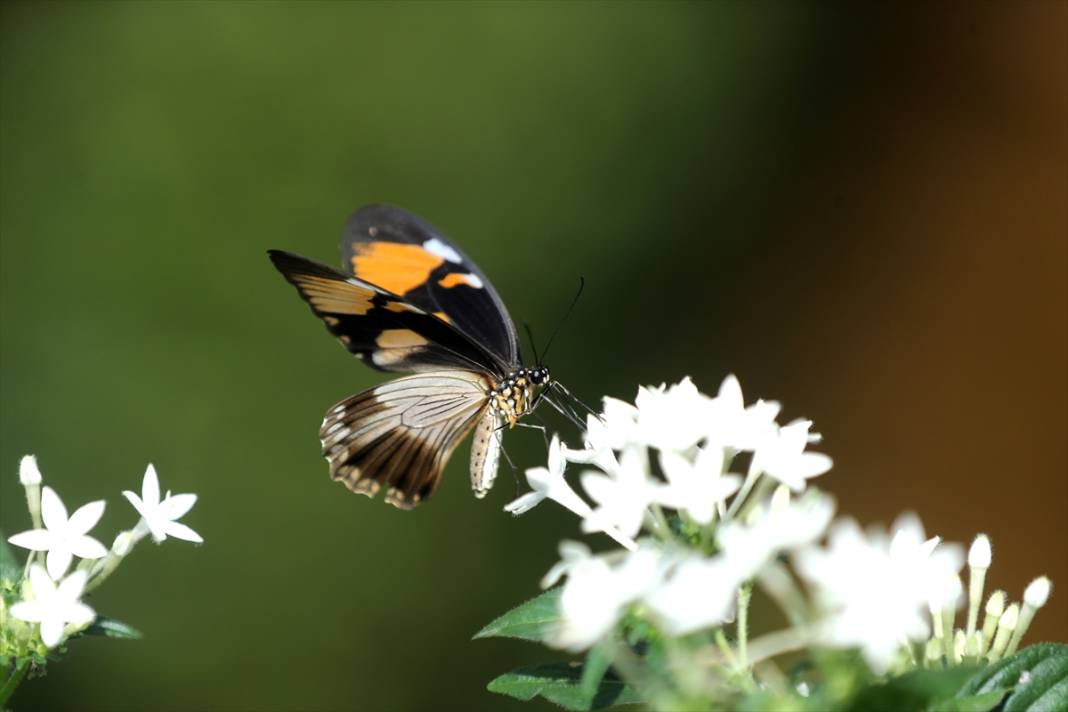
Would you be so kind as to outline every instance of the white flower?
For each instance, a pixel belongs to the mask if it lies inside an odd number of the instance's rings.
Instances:
[[[781,486],[769,504],[762,506],[747,524],[735,520],[724,523],[717,532],[717,538],[724,556],[736,561],[739,569],[744,571],[743,578],[748,578],[760,571],[768,561],[782,552],[787,552],[812,544],[822,537],[831,521],[836,507],[832,498],[814,490],[791,502],[787,487]]]
[[[712,522],[717,505],[739,489],[741,479],[738,475],[723,475],[724,453],[722,448],[715,446],[699,447],[695,456],[691,458],[674,451],[662,451],[659,458],[662,469],[667,480],[667,486],[657,492],[655,496],[658,502],[678,510],[684,510],[697,524],[706,525]]]
[[[962,546],[955,544],[942,544],[939,536],[927,538],[921,521],[914,512],[905,512],[898,517],[891,526],[892,537],[889,544],[889,553],[894,565],[927,583],[927,595],[929,602],[936,602],[942,607],[959,593],[960,583],[957,574],[965,561]]]
[[[40,623],[41,638],[47,647],[55,647],[62,639],[65,625],[69,623],[78,626],[88,625],[95,617],[95,613],[90,607],[79,601],[86,583],[86,573],[78,570],[61,581],[58,586],[42,567],[35,565],[30,568],[29,577],[33,599],[21,601],[12,606],[10,612],[12,616],[24,621]]]
[[[778,402],[759,400],[749,407],[745,407],[741,388],[737,378],[732,374],[726,377],[721,385],[716,398],[712,400],[708,413],[707,432],[710,440],[738,451],[752,451],[768,437],[774,434],[776,426],[775,421],[781,408]]]
[[[932,590],[956,572],[953,555],[931,556],[938,540],[924,540],[922,528],[913,517],[905,517],[892,545],[885,533],[873,529],[867,536],[852,518],[840,520],[831,527],[826,548],[811,547],[796,553],[794,560],[798,573],[809,582],[826,616],[815,628],[821,642],[834,646],[860,648],[875,673],[884,672],[898,652],[902,639],[919,640],[926,638],[929,632],[925,613]]]
[[[790,487],[795,493],[803,490],[807,479],[823,474],[831,468],[832,464],[831,458],[821,453],[810,453],[804,451],[809,439],[809,431],[812,421],[798,419],[781,428],[773,435],[764,438],[757,447],[751,467],[753,471],[762,472]]]
[[[581,542],[562,540],[559,545],[561,560],[552,567],[541,580],[540,585],[543,589],[549,588],[557,583],[561,577],[568,574],[578,565],[591,558],[592,554],[588,546]]]
[[[649,476],[648,453],[644,447],[633,445],[625,448],[619,459],[619,467],[608,475],[589,470],[581,476],[581,483],[587,494],[599,505],[583,523],[583,529],[587,532],[605,528],[616,528],[632,539],[639,531],[648,506],[654,500],[661,485],[654,483]]]
[[[640,387],[635,403],[637,410],[637,437],[645,444],[660,450],[683,451],[698,443],[705,433],[711,399],[699,392],[688,376],[680,382],[669,387]]]
[[[24,486],[31,486],[38,485],[42,482],[42,477],[37,464],[35,455],[26,455],[21,459],[19,467],[19,475],[20,483]]]
[[[67,511],[59,497],[52,488],[45,486],[42,491],[41,502],[41,512],[44,528],[23,532],[10,537],[8,541],[12,544],[35,551],[47,551],[46,564],[49,576],[57,580],[65,573],[74,555],[84,559],[98,559],[108,552],[101,542],[86,535],[98,522],[105,509],[105,502],[101,500],[89,503],[79,508],[68,518]]]
[[[176,521],[190,510],[196,502],[196,494],[185,494],[171,495],[169,491],[164,499],[160,501],[160,486],[154,466],[150,464],[147,468],[143,480],[141,497],[130,491],[124,491],[123,494],[140,514],[144,523],[157,543],[164,541],[168,536],[201,544],[203,540],[199,534],[187,526]]]
[[[637,600],[656,586],[660,579],[662,566],[659,550],[649,547],[644,547],[632,553],[620,564],[613,567],[602,557],[592,557],[576,562],[569,572],[561,593],[559,605],[560,624],[550,635],[550,643],[555,646],[577,652],[593,645],[614,627],[629,604]]]
[[[676,564],[664,583],[648,594],[644,600],[663,630],[670,635],[683,635],[724,622],[732,616],[738,587],[746,578],[746,572],[735,565],[736,561],[723,556],[709,558],[693,555]]]
[[[583,519],[585,524],[593,514],[590,507],[570,486],[564,477],[564,472],[567,463],[563,455],[563,447],[555,434],[549,447],[548,467],[529,468],[526,472],[527,480],[533,491],[522,495],[505,506],[505,511],[517,515],[523,514],[546,499],[550,499],[557,502]],[[636,545],[632,538],[623,534],[610,524],[606,523],[602,526],[593,523],[586,531],[601,530],[629,549],[635,549]]]

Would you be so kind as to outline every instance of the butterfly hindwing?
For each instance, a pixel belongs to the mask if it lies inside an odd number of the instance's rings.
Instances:
[[[341,245],[343,263],[353,276],[403,297],[405,301],[449,323],[494,356],[500,373],[506,373],[519,362],[519,346],[515,328],[506,308],[487,277],[456,246],[429,223],[402,209],[386,205],[369,205],[357,211],[347,220]]]
[[[387,488],[386,500],[399,508],[410,509],[433,494],[452,451],[486,411],[488,381],[484,375],[467,371],[450,370],[424,373],[392,380],[344,400],[327,412],[320,433],[324,457],[328,460],[331,477],[344,482],[350,490],[373,497],[383,486]]]
[[[350,352],[359,356],[370,366],[387,371],[418,372],[450,367],[476,371],[493,370],[496,361],[484,349],[449,324],[376,285],[345,274],[331,267],[288,252],[273,250],[268,253],[274,265],[298,291],[327,328]]]

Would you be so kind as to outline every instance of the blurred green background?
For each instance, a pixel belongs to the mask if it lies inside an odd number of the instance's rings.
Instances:
[[[578,536],[576,520],[545,505],[517,521],[500,510],[515,494],[507,470],[486,502],[470,496],[462,447],[433,501],[408,514],[348,493],[328,479],[316,436],[327,406],[382,379],[339,349],[268,263],[264,250],[276,246],[334,263],[341,224],[361,204],[382,200],[410,208],[445,230],[491,276],[514,316],[547,335],[585,274],[587,293],[552,350],[552,372],[589,401],[689,374],[708,392],[733,370],[749,395],[781,398],[787,417],[812,416],[837,467],[822,481],[862,520],[884,520],[915,507],[933,531],[958,541],[987,530],[996,546],[990,582],[1018,596],[1030,577],[1047,572],[1058,586],[1031,639],[1068,639],[1066,432],[1066,4],[1050,3],[851,6],[771,2],[676,4],[6,3],[0,9],[0,368],[0,528],[9,533],[28,527],[16,478],[18,457],[30,451],[70,507],[104,496],[110,507],[95,533],[105,541],[134,520],[120,490],[137,489],[146,463],[155,462],[165,488],[201,496],[188,521],[207,543],[143,545],[90,603],[146,632],[143,642],[84,641],[14,698],[16,709],[518,709],[521,705],[483,691],[490,677],[551,654],[519,643],[468,640],[489,619],[533,593],[561,538]],[[512,457],[529,466],[545,457],[536,434],[508,437]]]

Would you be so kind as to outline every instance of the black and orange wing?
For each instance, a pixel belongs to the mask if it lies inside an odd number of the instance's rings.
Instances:
[[[347,221],[341,243],[341,257],[346,270],[358,279],[376,285],[448,323],[491,354],[496,359],[498,375],[505,375],[520,362],[520,349],[515,328],[505,306],[487,277],[443,234],[421,218],[394,206],[375,204],[358,209]]]
[[[366,281],[345,274],[338,270],[295,254],[271,249],[268,253],[273,264],[297,290],[300,295],[346,349],[380,371],[417,372],[453,368],[489,373],[497,372],[496,359],[477,343],[445,321],[429,313],[421,307]]]

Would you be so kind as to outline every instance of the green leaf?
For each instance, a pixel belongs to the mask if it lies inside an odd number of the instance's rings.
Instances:
[[[634,690],[610,673],[603,677],[592,696],[582,690],[583,665],[579,663],[555,662],[521,668],[498,677],[489,683],[487,690],[525,701],[529,701],[539,696],[568,710],[583,712],[623,704],[637,704],[643,701]]]
[[[493,621],[475,634],[474,638],[505,637],[540,642],[544,641],[551,626],[559,621],[558,604],[561,589],[557,587],[523,603]]]
[[[22,567],[18,562],[14,553],[7,541],[7,537],[0,530],[0,580],[5,580],[14,582],[19,580],[22,575]]]
[[[1001,691],[1012,690],[1001,706],[1002,712],[1051,712],[1055,710],[1068,711],[1068,644],[1041,643],[1024,649],[979,671],[962,688],[957,697],[963,697]]]
[[[975,672],[975,667],[957,667],[940,670],[915,670],[881,684],[866,688],[859,693],[849,708],[855,712],[896,712],[900,710],[922,710],[936,708],[937,703],[952,697]]]
[[[139,631],[122,622],[103,616],[97,616],[93,623],[82,632],[83,635],[94,635],[120,639],[141,639],[143,636]]]
[[[989,712],[998,706],[1010,689],[999,689],[988,692],[971,695],[954,697],[948,700],[943,700],[932,707],[932,712]]]

